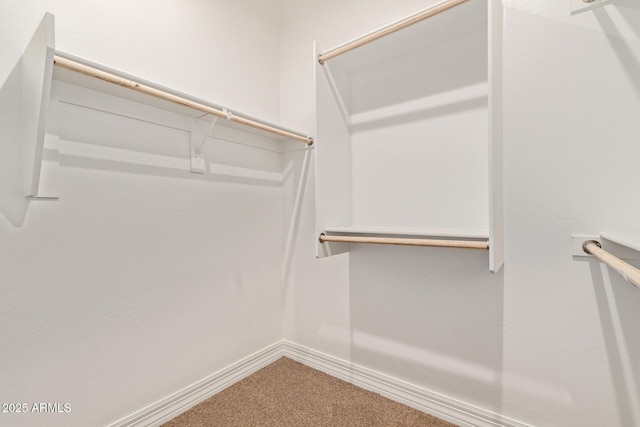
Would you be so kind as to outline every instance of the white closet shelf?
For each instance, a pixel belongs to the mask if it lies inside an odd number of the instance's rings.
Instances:
[[[340,227],[327,227],[324,232],[329,235],[345,235],[368,236],[403,237],[426,238],[440,238],[462,240],[472,240],[485,241],[489,239],[489,230],[448,229],[424,228],[395,227],[357,226],[342,226]]]
[[[190,95],[161,86],[110,68],[63,52],[56,51],[55,46],[54,15],[46,13],[24,52],[21,60],[22,80],[22,95],[20,108],[23,112],[22,130],[24,151],[24,194],[28,197],[38,197],[44,144],[48,118],[47,116],[53,79],[149,106],[180,114],[193,119],[192,148],[192,172],[204,173],[203,163],[201,153],[203,138],[196,146],[194,135],[200,121],[210,121],[209,133],[215,124],[256,134],[274,141],[299,141],[309,146],[313,144],[313,138],[300,132],[294,131]]]

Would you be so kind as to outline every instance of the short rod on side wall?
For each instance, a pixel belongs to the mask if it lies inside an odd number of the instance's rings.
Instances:
[[[447,247],[456,248],[483,249],[487,250],[490,244],[486,241],[445,240],[437,239],[411,238],[377,237],[349,236],[345,235],[328,235],[321,233],[319,239],[321,243],[328,242],[353,243],[374,244],[406,245],[411,246]]]
[[[361,37],[353,41],[339,47],[330,50],[319,55],[318,60],[321,65],[326,61],[344,53],[354,49],[390,34],[398,31],[421,21],[436,15],[470,0],[449,0],[437,4],[414,15],[383,28]]]
[[[134,81],[63,57],[56,55],[54,58],[54,64],[60,67],[114,84],[170,102],[177,104],[221,118],[226,119],[230,117],[231,121],[285,137],[294,140],[303,142],[310,146],[314,143],[312,138],[294,133],[287,130],[259,122],[243,117],[237,113],[234,113],[230,116],[228,112],[179,96]]]
[[[640,288],[640,270],[639,270],[627,263],[616,257],[602,248],[600,243],[594,240],[588,240],[583,243],[583,249],[585,253],[590,254],[594,256],[620,274],[629,282]]]

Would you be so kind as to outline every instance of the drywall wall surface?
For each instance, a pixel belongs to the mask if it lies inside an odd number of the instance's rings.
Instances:
[[[204,150],[208,173],[189,173],[189,131],[179,125],[188,121],[169,113],[88,92],[72,93],[56,81],[48,131],[58,135],[55,145],[45,144],[45,163],[54,167],[59,179],[59,200],[28,200],[21,197],[21,151],[19,135],[11,134],[11,123],[20,119],[9,103],[2,103],[3,119],[0,165],[0,403],[25,405],[26,412],[18,413],[15,405],[0,412],[0,426],[108,426],[282,339],[282,154],[242,144],[242,134],[207,140]],[[119,2],[5,2],[0,2],[0,74],[2,100],[19,98],[19,80],[12,71],[45,9],[56,15],[58,48],[164,85],[222,102],[268,119],[278,119],[278,61],[268,56],[278,51],[277,24],[274,2],[255,1]]]
[[[595,262],[571,257],[569,236],[573,233],[598,233],[610,230],[637,234],[639,227],[640,200],[634,196],[640,176],[636,161],[640,154],[640,35],[640,10],[636,2],[617,2],[573,16],[569,12],[569,2],[506,2],[505,28],[505,134],[504,139],[506,244],[504,311],[504,411],[534,425],[572,426],[595,425],[627,426],[640,424],[640,335],[635,327],[640,319],[640,293],[617,274]]]
[[[500,274],[493,276],[486,271],[487,259],[480,253],[453,250],[353,246],[349,254],[314,260],[313,181],[307,179],[302,206],[293,210],[294,183],[285,190],[287,223],[297,227],[287,289],[284,338],[474,406],[531,425],[566,426],[605,425],[623,426],[640,424],[640,336],[635,329],[639,319],[640,293],[615,273],[595,262],[571,257],[571,233],[598,233],[609,230],[638,234],[640,205],[634,191],[640,174],[637,164],[640,132],[640,10],[634,1],[618,1],[578,15],[571,15],[571,1],[505,1],[504,103],[505,233],[506,264]],[[285,1],[281,32],[281,116],[289,126],[312,126],[313,111],[311,43],[317,39],[322,51],[427,6],[435,2],[395,2],[392,9],[381,2],[315,2]],[[290,154],[296,171],[304,170],[302,154]],[[298,184],[301,171],[290,176]]]

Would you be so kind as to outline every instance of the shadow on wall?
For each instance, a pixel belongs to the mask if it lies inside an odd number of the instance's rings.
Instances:
[[[23,179],[21,119],[21,63],[18,62],[0,89],[0,213],[15,227],[22,227],[29,205],[29,199],[24,197]]]
[[[640,96],[640,78],[637,77],[640,75],[640,61],[625,39],[623,35],[612,18],[609,15],[605,7],[593,11],[598,22],[604,31],[610,44],[612,49],[618,57],[622,66],[635,88],[637,94]],[[634,29],[636,37],[640,37],[640,32],[637,28],[639,23],[628,22],[630,28]],[[618,1],[615,5],[628,6],[627,4],[621,4]],[[631,19],[623,13],[622,14],[627,19]],[[635,7],[640,9],[640,6],[636,5]]]
[[[301,217],[301,213],[311,161],[311,156],[313,151],[310,147],[303,150],[299,150],[294,153],[296,157],[290,160],[285,169],[283,181],[286,181],[292,177],[300,177],[293,182],[297,182],[293,204],[291,208],[290,218],[286,232],[285,240],[283,270],[284,285],[287,286],[291,283],[291,277],[293,270],[293,262],[296,243],[299,231]],[[294,170],[294,165],[301,164],[300,170]],[[302,156],[302,161],[299,160],[299,156]]]
[[[613,4],[617,6],[627,7],[631,8],[640,9],[640,3],[636,0],[614,0]]]
[[[342,93],[351,114],[358,114],[392,106],[406,105],[424,99],[436,99],[441,95],[487,82],[487,41],[486,2],[472,2],[465,6],[467,15],[461,24],[464,29],[448,21],[463,13],[459,8],[416,24],[392,35],[387,39],[383,38],[331,60],[331,67],[338,84],[348,81]],[[425,70],[446,70],[446,72],[429,72],[425,79]],[[388,55],[392,50],[396,54]]]
[[[351,252],[350,284],[351,344],[352,361],[456,399],[478,405],[499,413],[502,405],[503,278],[503,270],[494,276],[488,272],[488,256],[485,251],[439,248],[418,248],[354,245]],[[475,402],[478,396],[483,396],[483,402]]]
[[[597,260],[592,260],[590,264],[595,296],[596,296],[601,325],[608,355],[611,375],[621,425],[640,425],[640,335],[637,330],[640,319],[640,289],[626,282],[623,277],[600,264]],[[594,15],[607,36],[609,42],[637,95],[640,96],[640,44],[631,38],[640,39],[640,15],[626,8],[640,9],[640,4],[635,0],[615,0],[613,4],[620,9],[620,15],[626,22],[626,27],[634,31],[632,36],[625,34],[610,14],[610,9],[602,8],[594,10]],[[640,266],[639,262],[626,260],[636,267]],[[635,144],[636,138],[631,138],[626,143]],[[627,184],[630,177],[625,176]],[[621,207],[620,203],[616,203],[617,208]]]
[[[605,280],[602,265],[596,260],[592,260],[590,265],[596,299],[604,338],[608,355],[611,375],[621,425],[640,425],[640,335],[637,330],[640,314],[640,290],[623,279],[620,275],[608,269],[610,280]]]

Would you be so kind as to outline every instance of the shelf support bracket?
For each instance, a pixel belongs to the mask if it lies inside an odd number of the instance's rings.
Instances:
[[[203,153],[204,144],[213,130],[217,121],[217,117],[211,116],[211,121],[197,120],[195,122],[191,134],[191,156],[190,171],[193,173],[198,173],[202,174],[206,173],[206,164]]]

